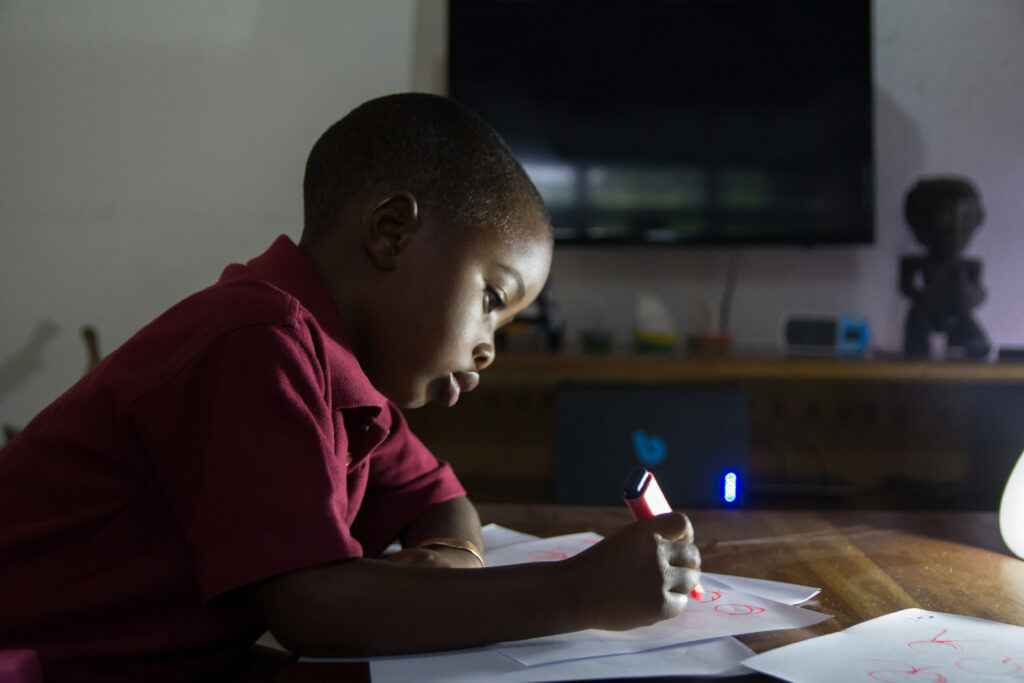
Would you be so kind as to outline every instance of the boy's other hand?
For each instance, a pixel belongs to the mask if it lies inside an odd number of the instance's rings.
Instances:
[[[412,566],[443,568],[480,568],[480,561],[471,553],[457,548],[437,547],[429,548],[409,548],[401,550],[388,558],[389,562]]]
[[[700,554],[693,542],[693,530],[688,518],[680,513],[669,513],[632,523],[586,551],[564,561],[571,564],[583,597],[582,604],[595,627],[611,630],[624,630],[657,622],[680,614],[687,604],[687,595],[700,581]]]

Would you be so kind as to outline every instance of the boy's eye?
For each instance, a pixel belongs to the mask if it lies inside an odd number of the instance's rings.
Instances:
[[[491,286],[484,289],[484,309],[485,313],[489,313],[501,309],[505,307],[505,301],[502,293]]]

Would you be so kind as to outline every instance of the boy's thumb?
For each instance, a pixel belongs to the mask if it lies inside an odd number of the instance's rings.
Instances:
[[[671,541],[682,541],[688,543],[692,543],[694,534],[690,520],[686,515],[680,512],[671,512],[654,517],[655,531],[664,538]]]

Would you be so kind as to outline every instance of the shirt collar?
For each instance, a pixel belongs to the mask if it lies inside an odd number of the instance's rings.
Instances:
[[[280,235],[266,252],[248,262],[246,267],[262,279],[295,297],[313,317],[320,328],[333,345],[325,350],[329,364],[335,407],[342,409],[368,407],[383,411],[389,401],[373,387],[352,351],[351,337],[344,328],[337,308],[325,283],[306,254],[288,236]]]

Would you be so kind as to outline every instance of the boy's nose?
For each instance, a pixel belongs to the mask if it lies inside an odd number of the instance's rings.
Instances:
[[[495,355],[494,348],[492,343],[481,343],[475,347],[473,353],[475,366],[477,371],[482,370],[492,364]]]

